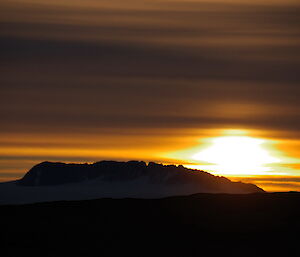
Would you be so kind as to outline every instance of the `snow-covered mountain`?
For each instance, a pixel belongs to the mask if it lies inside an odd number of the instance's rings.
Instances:
[[[90,164],[71,164],[47,162],[43,162],[35,166],[27,172],[23,178],[17,181],[8,182],[0,184],[0,204],[14,204],[64,200],[79,200],[101,198],[158,198],[179,195],[186,195],[198,193],[249,193],[264,192],[262,189],[252,184],[247,184],[239,182],[233,182],[224,177],[215,176],[203,171],[188,169],[182,166],[166,165],[158,164],[151,162],[147,164],[141,161],[118,162],[112,161],[103,161]]]

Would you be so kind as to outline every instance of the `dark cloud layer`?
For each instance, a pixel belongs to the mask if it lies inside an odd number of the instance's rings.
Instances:
[[[4,130],[14,129],[19,122],[24,127],[55,127],[59,124],[64,127],[83,126],[168,127],[247,126],[270,129],[299,130],[299,61],[299,5],[277,2],[265,4],[234,1],[230,3],[197,1],[189,2],[160,0],[152,4],[148,1],[131,2],[126,6],[116,2],[101,4],[91,0],[86,3],[54,2],[21,1],[3,2],[0,42],[1,60],[1,113]]]

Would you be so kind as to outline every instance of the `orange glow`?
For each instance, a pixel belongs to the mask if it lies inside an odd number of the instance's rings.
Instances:
[[[218,175],[242,176],[257,175],[291,175],[292,170],[289,166],[300,161],[295,158],[286,157],[284,153],[278,150],[276,146],[279,143],[275,140],[255,137],[251,135],[249,131],[228,129],[222,131],[219,136],[200,139],[201,144],[195,147],[186,150],[174,152],[167,156],[171,158],[178,159],[186,161],[185,166],[192,168],[206,170]]]
[[[95,132],[84,135],[80,134],[71,134],[67,135],[59,134],[55,135],[35,134],[7,134],[0,137],[1,146],[0,151],[2,158],[0,162],[1,182],[21,177],[34,165],[44,160],[70,162],[93,162],[105,159],[120,160],[134,160],[154,161],[168,164],[181,164],[187,167],[209,171],[216,175],[223,175],[232,180],[253,183],[269,191],[275,191],[300,190],[300,173],[299,159],[288,156],[299,156],[297,149],[298,141],[280,139],[280,135],[276,138],[268,138],[269,133],[262,131],[253,131],[241,129],[202,129],[180,130],[174,131],[149,129],[140,132],[123,130],[118,136],[116,131],[101,131],[101,135]],[[173,151],[179,148],[184,150]]]

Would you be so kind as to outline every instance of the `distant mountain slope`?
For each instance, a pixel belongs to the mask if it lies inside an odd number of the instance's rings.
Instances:
[[[182,166],[156,164],[152,162],[148,164],[141,161],[118,162],[112,161],[102,161],[91,164],[69,164],[61,163],[43,162],[35,166],[19,181],[0,184],[0,203],[21,203],[51,201],[62,200],[77,200],[101,198],[107,197],[116,198],[124,198],[128,197],[137,198],[158,198],[177,195],[188,195],[198,193],[250,193],[265,192],[255,185],[238,182],[233,182],[226,178],[215,176],[203,171],[188,169]]]

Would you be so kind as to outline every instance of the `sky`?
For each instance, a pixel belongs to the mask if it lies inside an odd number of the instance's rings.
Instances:
[[[0,181],[6,181],[22,177],[34,165],[41,161],[92,162],[105,159],[120,160],[134,159],[167,163],[183,164],[187,166],[203,168],[219,175],[227,175],[246,182],[252,182],[268,190],[300,190],[300,28],[300,2],[292,0],[223,0],[84,0],[1,0],[0,8]],[[233,153],[243,152],[258,162],[257,152],[262,151],[275,161],[265,162],[261,160],[260,166],[266,168],[260,173],[259,169],[230,173],[219,170],[211,158],[197,158],[197,152],[207,155],[207,151],[220,151],[221,143],[225,136],[250,143],[239,144]],[[259,148],[250,152],[245,151],[255,145],[261,139]],[[245,166],[252,167],[244,154],[240,160],[245,160]]]

